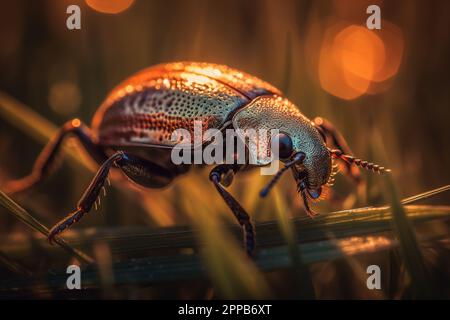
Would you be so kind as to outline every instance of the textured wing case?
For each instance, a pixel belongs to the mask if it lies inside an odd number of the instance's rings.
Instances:
[[[225,66],[205,63],[182,62],[158,65],[139,72],[122,83],[112,91],[97,112],[94,118],[92,128],[102,145],[159,145],[172,146],[178,142],[171,140],[172,131],[181,128],[189,130],[193,138],[194,120],[202,121],[203,129],[216,128],[220,129],[235,111],[244,106],[256,97],[268,94],[280,94],[277,89],[259,79],[239,71]]]

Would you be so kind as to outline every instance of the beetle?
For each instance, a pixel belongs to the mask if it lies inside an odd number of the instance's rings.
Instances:
[[[6,192],[11,193],[23,191],[35,185],[50,173],[63,140],[70,134],[75,136],[100,167],[78,203],[75,211],[57,223],[49,232],[48,239],[51,243],[54,237],[82,218],[94,206],[106,181],[111,168],[118,168],[132,181],[143,187],[160,188],[167,186],[178,176],[188,171],[191,165],[176,165],[170,161],[170,153],[176,143],[170,136],[174,130],[182,128],[192,132],[194,121],[202,121],[204,131],[213,128],[223,130],[228,129],[281,129],[276,137],[279,147],[279,156],[284,165],[261,192],[261,196],[265,197],[284,172],[291,169],[307,214],[313,218],[315,214],[309,206],[310,200],[320,199],[323,187],[332,181],[334,173],[334,160],[341,162],[346,173],[356,181],[360,181],[359,167],[379,173],[390,172],[383,167],[352,157],[350,149],[342,136],[329,121],[319,117],[311,121],[275,87],[251,75],[223,65],[194,62],[175,62],[156,65],[138,72],[113,89],[96,112],[90,129],[77,119],[67,122],[46,146],[37,159],[31,174],[21,179],[9,181],[5,186]],[[255,244],[254,228],[249,216],[239,203],[226,189],[228,177],[249,168],[268,165],[268,160],[261,160],[253,165],[233,163],[216,165],[210,172],[209,178],[243,229],[245,247],[248,255],[252,255]],[[255,156],[256,150],[248,148],[247,152]],[[261,148],[270,149],[267,144]]]

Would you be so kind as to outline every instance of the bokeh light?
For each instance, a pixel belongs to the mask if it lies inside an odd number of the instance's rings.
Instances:
[[[373,69],[373,61],[365,60],[362,55],[367,48],[360,47],[367,42],[359,38],[362,37],[351,33],[362,33],[357,27],[344,27],[340,24],[331,26],[325,34],[320,52],[319,61],[319,80],[322,88],[331,94],[344,99],[350,100],[358,97],[365,93],[370,85],[370,80],[366,77],[361,77],[361,74],[366,75]],[[352,57],[358,58],[354,65],[352,65]],[[350,70],[346,69],[350,66]]]
[[[401,63],[403,52],[403,38],[400,29],[391,23],[382,20],[382,30],[370,30],[365,27],[353,24],[337,23],[331,25],[324,34],[319,58],[318,68],[319,80],[322,88],[332,95],[348,100],[354,99],[366,93],[378,93],[386,89],[388,85],[373,85],[373,82],[383,82],[396,74]]]
[[[80,91],[78,87],[75,83],[68,81],[63,81],[52,84],[49,91],[48,100],[50,107],[51,105],[52,110],[61,115],[70,115],[74,113],[79,109],[81,102],[81,95]]]
[[[368,80],[372,80],[375,73],[383,66],[385,58],[385,49],[382,41],[376,34],[363,27],[353,25],[344,29],[336,36],[332,45],[333,47],[333,59],[335,59],[337,63],[341,63],[343,68],[346,72],[343,74],[347,77],[349,72],[354,75]]]
[[[92,8],[97,11],[104,13],[112,14],[116,14],[124,11],[130,7],[134,2],[134,0],[86,0],[86,3]]]
[[[381,21],[382,28],[374,33],[383,41],[385,49],[385,57],[383,65],[376,71],[372,78],[373,81],[378,82],[384,81],[394,76],[398,71],[401,64],[404,49],[404,45],[403,34],[400,28],[395,25],[394,24],[384,20]]]
[[[352,237],[344,239],[338,241],[338,245],[342,251],[348,254],[357,254],[363,252],[369,252],[379,250],[380,248],[384,248],[388,247],[392,245],[392,241],[388,238],[384,236],[369,236],[365,237]]]

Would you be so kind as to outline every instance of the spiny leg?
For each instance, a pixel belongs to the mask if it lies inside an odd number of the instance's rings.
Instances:
[[[342,153],[350,155],[353,153],[342,135],[335,127],[331,122],[325,119],[317,116],[314,120],[314,124],[319,131],[324,136],[325,142],[330,143],[336,148],[342,151]],[[345,169],[345,173],[357,184],[361,184],[362,180],[358,167],[346,161],[341,161],[341,163]]]
[[[101,190],[105,183],[111,168],[117,161],[122,160],[125,155],[123,152],[119,151],[106,160],[99,169],[78,203],[76,211],[75,211],[60,221],[49,231],[48,240],[51,244],[56,235],[57,235],[69,227],[74,223],[80,220],[84,215],[86,213],[90,211],[92,207],[96,202]]]
[[[249,256],[252,256],[255,244],[255,240],[254,229],[249,216],[239,203],[229,192],[224,189],[223,181],[226,177],[230,177],[230,174],[235,174],[239,169],[239,165],[223,164],[215,167],[210,173],[210,179],[214,184],[217,190],[235,216],[239,224],[242,226],[244,234],[244,240],[246,251]]]
[[[170,183],[174,176],[166,169],[158,165],[136,156],[121,151],[117,151],[103,163],[99,169],[78,203],[76,211],[70,214],[59,222],[50,230],[48,238],[50,244],[54,237],[69,227],[74,223],[80,220],[86,213],[90,211],[95,204],[106,181],[110,170],[113,166],[121,169],[129,178],[142,185],[152,187],[162,187]]]
[[[78,119],[74,119],[65,123],[54,138],[48,142],[36,160],[31,174],[23,178],[6,182],[2,188],[7,194],[11,194],[24,191],[34,186],[40,182],[50,174],[54,168],[58,154],[64,140],[68,135],[73,134],[81,142],[83,146],[92,158],[99,163],[103,163],[107,158],[102,148],[97,145],[93,140],[89,129],[82,123]]]

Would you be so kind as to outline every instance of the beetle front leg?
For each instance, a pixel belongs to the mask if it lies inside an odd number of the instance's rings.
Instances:
[[[82,123],[78,119],[74,119],[65,123],[58,133],[44,148],[36,160],[31,174],[23,178],[6,182],[2,188],[6,194],[11,194],[24,191],[32,187],[37,184],[50,174],[56,161],[59,151],[64,140],[68,135],[73,134],[82,144],[91,157],[97,162],[101,163],[107,159],[107,157],[102,148],[97,145],[93,140],[89,129]]]
[[[317,116],[314,120],[315,125],[323,135],[326,143],[330,143],[340,150],[345,154],[351,155],[352,152],[346,141],[342,135],[335,127],[331,122],[325,119]],[[360,184],[362,182],[360,172],[357,166],[348,162],[342,161],[341,162],[345,169],[345,173],[350,176],[350,177],[356,184]]]
[[[244,235],[244,240],[246,251],[249,256],[252,256],[255,244],[255,240],[254,229],[249,216],[239,203],[229,192],[225,190],[223,183],[226,177],[230,177],[230,174],[233,175],[240,169],[238,165],[223,164],[217,166],[213,168],[209,175],[210,179],[214,184],[219,193],[224,200],[235,216],[238,222],[243,229]]]

